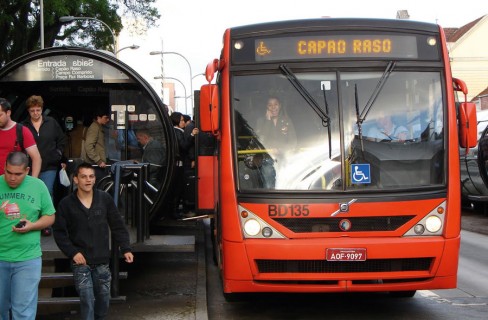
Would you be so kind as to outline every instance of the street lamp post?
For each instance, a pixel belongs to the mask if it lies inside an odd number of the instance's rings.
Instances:
[[[177,55],[184,59],[186,62],[189,68],[190,76],[190,86],[191,94],[190,94],[192,109],[194,105],[193,96],[193,88],[192,83],[193,77],[191,65],[187,58],[185,57],[181,54],[177,52],[156,51],[152,51],[151,53],[150,51],[150,55],[157,55],[172,54]]]
[[[127,49],[131,49],[133,50],[141,48],[139,47],[141,46],[137,45],[134,44],[130,46],[126,46],[119,49],[115,52],[117,54],[121,51]]]
[[[113,38],[113,49],[115,54],[116,52],[116,38],[114,33],[112,29],[103,21],[93,17],[81,17],[67,16],[63,16],[59,18],[59,21],[63,23],[67,22],[71,22],[75,20],[93,20],[99,22],[105,26],[111,33]]]
[[[176,81],[181,84],[184,90],[185,102],[185,114],[188,114],[187,101],[188,96],[187,95],[186,87],[183,82],[176,78],[170,77],[160,76],[156,76],[158,77],[154,77],[154,79],[159,79],[163,80],[164,79],[168,79]]]
[[[130,49],[135,50],[140,48],[140,46],[138,45],[132,44],[134,45],[123,47],[119,49],[115,52],[116,58],[118,54],[118,53],[123,50],[128,49]]]
[[[195,75],[192,77],[192,80],[199,76],[205,76],[205,73],[199,73]]]
[[[43,49],[44,49],[44,37],[45,39],[44,32],[44,7],[43,0],[41,0],[40,3],[40,42],[41,40],[40,48]]]

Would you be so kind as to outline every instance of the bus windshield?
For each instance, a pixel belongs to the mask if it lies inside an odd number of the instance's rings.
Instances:
[[[294,81],[290,81],[290,76],[278,71],[274,74],[235,75],[232,79],[232,109],[234,113],[235,145],[239,190],[308,190],[333,192],[351,190],[405,190],[413,188],[437,187],[445,185],[445,160],[443,98],[440,72],[391,71],[385,80],[385,70],[361,72],[305,72],[293,71]]]

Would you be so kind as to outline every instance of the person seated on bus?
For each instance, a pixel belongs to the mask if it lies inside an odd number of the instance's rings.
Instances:
[[[149,173],[148,182],[153,186],[159,189],[160,186],[163,179],[163,167],[166,166],[166,151],[164,146],[158,141],[153,138],[150,133],[148,129],[141,129],[136,131],[136,137],[143,150],[141,162],[150,164],[149,169]]]
[[[369,140],[379,142],[403,142],[407,140],[411,139],[409,130],[405,126],[397,125],[393,122],[391,115],[387,115],[383,113],[375,120],[376,127],[375,125],[367,131],[366,138]]]
[[[276,173],[275,162],[281,163],[281,161],[284,161],[286,152],[295,148],[297,143],[296,131],[293,124],[283,108],[280,100],[276,97],[270,97],[267,102],[266,107],[266,111],[264,117],[258,119],[256,125],[256,132],[259,142],[263,145],[267,152],[263,156],[263,160],[260,169],[263,179],[263,187],[267,189],[275,189]]]

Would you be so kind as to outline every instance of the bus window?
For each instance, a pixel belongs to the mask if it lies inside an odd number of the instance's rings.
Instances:
[[[344,80],[342,94],[344,105],[346,127],[355,129],[345,133],[346,144],[344,151],[348,160],[348,165],[359,164],[368,166],[370,178],[366,184],[351,177],[347,184],[347,189],[395,189],[439,185],[444,183],[445,179],[442,169],[444,165],[443,122],[442,106],[434,103],[441,100],[440,89],[440,73],[428,73],[393,72],[377,95],[359,125],[356,114],[356,104],[362,113],[367,107],[367,100],[373,101],[371,96],[381,74],[350,73],[341,75]]]
[[[316,73],[312,74],[299,74],[300,80],[324,111],[326,99],[330,110],[333,146],[329,149],[327,128],[321,119],[293,86],[282,74],[270,75],[258,75],[235,77],[234,88],[234,104],[237,139],[236,143],[240,186],[243,189],[257,189],[261,188],[274,190],[313,189],[332,189],[334,180],[340,175],[340,162],[337,158],[339,149],[337,142],[339,133],[337,119],[338,115],[336,86],[330,84],[335,78],[335,74],[327,73]],[[322,88],[324,82],[328,83],[323,91]]]

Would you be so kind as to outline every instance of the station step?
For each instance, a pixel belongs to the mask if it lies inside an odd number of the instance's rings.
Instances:
[[[79,305],[80,301],[79,297],[39,297],[38,301],[38,305]],[[110,299],[110,303],[121,303],[126,302],[126,296],[119,296],[117,297],[113,297]]]
[[[149,239],[145,239],[143,243],[135,243],[131,244],[132,251],[135,252],[195,252],[195,235],[151,235]]]
[[[41,275],[41,280],[39,286],[41,288],[48,288],[61,287],[73,285],[73,272],[43,272]],[[127,279],[128,275],[128,272],[119,272],[119,279]]]
[[[170,234],[156,235],[152,235],[147,239],[140,243],[135,241],[136,236],[131,234],[132,241],[131,246],[133,252],[195,252],[195,235],[180,235],[178,234],[174,235]],[[53,237],[41,237],[42,256],[43,260],[66,259],[66,257],[59,249],[54,241]]]

